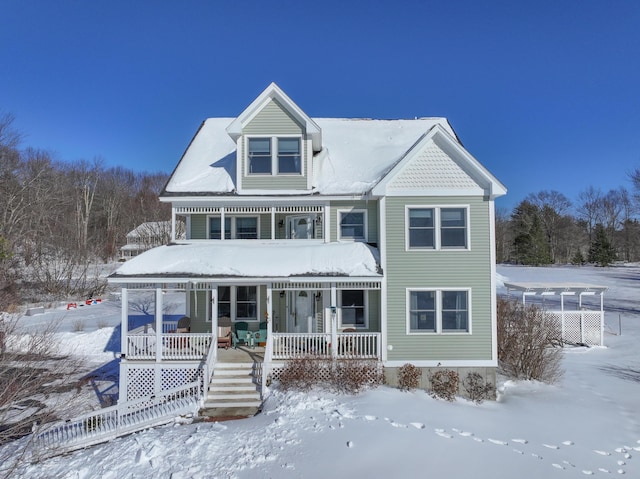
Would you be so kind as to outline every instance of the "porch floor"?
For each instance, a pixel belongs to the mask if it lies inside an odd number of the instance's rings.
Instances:
[[[243,345],[236,348],[238,349],[228,348],[230,349],[218,348],[217,355],[217,362],[228,363],[245,363],[264,362],[265,348],[257,346],[253,349]]]

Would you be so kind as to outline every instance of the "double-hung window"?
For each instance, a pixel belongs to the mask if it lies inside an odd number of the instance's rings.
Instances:
[[[455,290],[430,290],[416,289],[407,291],[407,328],[409,333],[470,333],[470,316],[469,299],[470,293],[469,289]]]
[[[259,235],[258,228],[258,217],[252,216],[225,216],[224,239],[258,239]],[[221,220],[221,216],[213,216],[209,218],[209,239],[222,239]]]
[[[258,321],[258,288],[255,286],[218,286],[218,318],[226,317],[230,318],[234,321]]]
[[[367,327],[366,314],[365,290],[343,290],[340,297],[341,311],[341,327],[365,328]]]
[[[406,222],[407,228],[406,239],[407,249],[437,250],[452,249],[459,249],[464,250],[469,249],[468,215],[468,207],[432,207],[410,206],[406,210]]]
[[[366,210],[346,210],[342,211],[338,210],[338,235],[340,240],[345,240],[366,241],[367,221]]]
[[[266,175],[279,174],[289,175],[294,174],[298,175],[302,173],[302,146],[300,137],[248,137],[247,158],[247,168],[248,174]]]

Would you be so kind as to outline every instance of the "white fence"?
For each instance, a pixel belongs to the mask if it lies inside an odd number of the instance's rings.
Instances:
[[[332,348],[331,339],[332,335],[328,333],[272,333],[271,337],[272,355],[272,360],[283,360],[306,356],[321,356],[334,357],[340,359],[381,359],[381,333],[352,332],[350,333],[337,333],[337,344]]]
[[[569,344],[577,344],[596,345],[600,346],[604,344],[603,332],[604,318],[604,314],[599,311],[549,311],[548,314],[555,320],[559,322],[561,326],[563,342]]]
[[[160,392],[155,395],[132,401],[125,402],[84,415],[72,420],[48,425],[34,437],[33,445],[38,454],[45,456],[56,455],[108,441],[116,437],[151,427],[171,422],[178,416],[188,414],[197,414],[202,394],[202,386],[199,380],[177,388]]]
[[[160,335],[161,355],[161,360],[198,360],[203,359],[208,352],[212,341],[212,335],[207,333],[169,333]],[[126,359],[155,360],[158,343],[157,336],[153,333],[138,333],[127,335],[125,354]]]

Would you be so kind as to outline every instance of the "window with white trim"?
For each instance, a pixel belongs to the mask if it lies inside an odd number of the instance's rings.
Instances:
[[[276,137],[249,137],[247,148],[247,173],[250,175],[298,175],[302,174],[302,144],[301,137],[278,136]]]
[[[406,223],[407,227],[406,244],[406,249],[430,249],[435,250],[450,249],[469,250],[468,212],[468,207],[435,207],[407,206],[406,211]]]
[[[340,290],[341,323],[341,327],[366,328],[367,326],[366,295],[364,290]]]
[[[258,286],[218,286],[218,318],[227,317],[233,321],[258,321]]]
[[[407,327],[408,333],[470,333],[470,290],[466,289],[455,290],[443,289],[439,290],[419,289],[407,290]]]
[[[258,227],[259,221],[257,216],[225,216],[225,239],[259,239],[259,234]],[[209,239],[221,239],[221,216],[211,216],[209,219]]]
[[[367,237],[367,217],[366,210],[361,210],[354,209],[350,210],[337,210],[338,220],[338,239],[343,240],[366,241]]]

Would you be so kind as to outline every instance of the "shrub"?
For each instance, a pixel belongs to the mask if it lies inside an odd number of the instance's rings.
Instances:
[[[74,319],[72,322],[72,327],[74,332],[83,332],[85,328],[85,323],[83,319]]]
[[[533,305],[525,305],[511,300],[499,299],[497,305],[497,325],[498,355],[499,367],[505,375],[514,378],[537,380],[549,383],[557,381],[562,375],[561,365],[562,353],[562,343],[560,326],[553,319],[537,306]]]
[[[459,378],[458,373],[452,370],[440,370],[430,376],[431,389],[429,393],[431,396],[437,399],[443,399],[449,401],[454,401],[458,390]]]
[[[411,390],[418,388],[422,373],[421,369],[411,364],[407,363],[398,369],[398,387],[402,390],[406,391]]]
[[[293,390],[308,391],[314,387],[321,386],[335,392],[354,394],[365,388],[382,384],[383,378],[382,371],[376,360],[340,360],[334,361],[330,358],[313,356],[305,356],[289,360],[279,375],[279,387],[284,390]]]
[[[462,384],[463,387],[467,393],[468,397],[476,404],[480,404],[484,401],[493,397],[495,387],[492,383],[487,383],[479,373],[475,372],[471,372],[463,379]]]

